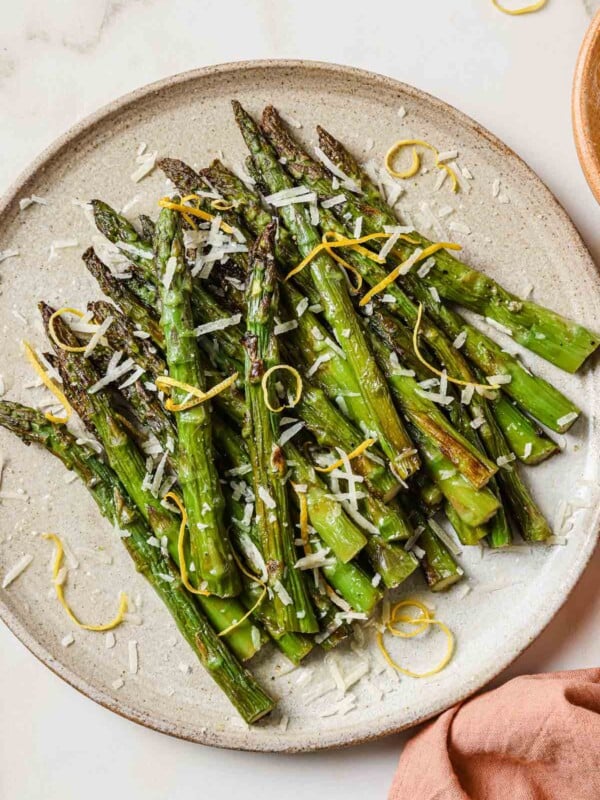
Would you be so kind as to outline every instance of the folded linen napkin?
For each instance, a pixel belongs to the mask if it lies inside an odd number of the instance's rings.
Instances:
[[[600,800],[600,668],[518,677],[497,689],[477,696],[448,710],[415,735],[404,747],[388,800]]]

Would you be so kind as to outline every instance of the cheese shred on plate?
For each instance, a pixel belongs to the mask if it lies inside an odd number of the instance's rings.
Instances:
[[[95,625],[83,623],[79,620],[71,609],[64,595],[64,582],[66,573],[62,565],[64,550],[61,539],[55,533],[44,533],[42,538],[50,540],[55,544],[55,555],[52,568],[52,577],[55,590],[58,600],[65,610],[68,616],[77,626],[86,630],[98,632],[107,631],[116,627],[123,622],[127,611],[128,604],[127,595],[122,592],[120,593],[119,606],[116,616],[110,621],[103,624]]]

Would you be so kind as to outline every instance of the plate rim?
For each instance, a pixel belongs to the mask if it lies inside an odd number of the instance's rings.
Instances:
[[[200,728],[191,732],[166,719],[138,710],[110,695],[107,689],[96,688],[70,668],[56,659],[21,622],[0,597],[0,618],[21,643],[43,664],[61,679],[84,695],[110,711],[152,730],[184,740],[227,749],[261,752],[296,753],[336,749],[366,743],[421,724],[479,691],[515,661],[542,633],[567,601],[593,555],[600,532],[600,507],[591,520],[591,532],[585,547],[580,550],[563,582],[563,590],[555,602],[547,605],[534,630],[515,652],[500,660],[487,672],[478,676],[464,692],[456,692],[445,704],[413,721],[401,724],[371,723],[370,732],[355,736],[340,731],[338,738],[321,745],[313,739],[302,745],[286,743],[283,736],[267,742],[251,739],[243,729],[216,731]],[[540,176],[513,149],[475,120],[452,105],[429,93],[386,75],[354,67],[308,59],[256,59],[221,63],[178,73],[140,87],[105,104],[70,127],[39,153],[9,186],[0,199],[0,215],[9,212],[17,197],[37,175],[72,143],[92,130],[95,125],[117,114],[154,94],[187,83],[193,83],[209,76],[264,69],[308,69],[378,84],[401,92],[451,115],[528,173],[571,234],[571,240],[581,260],[581,265],[590,279],[598,281],[598,271],[577,227],[565,209]]]

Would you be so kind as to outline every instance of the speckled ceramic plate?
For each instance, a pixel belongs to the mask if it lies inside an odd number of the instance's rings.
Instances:
[[[335,653],[339,668],[346,676],[366,661],[370,671],[350,688],[352,710],[342,714],[324,657],[316,652],[301,669],[291,671],[273,651],[260,656],[253,668],[279,701],[280,713],[251,729],[243,725],[197,663],[153,593],[135,572],[112,529],[100,517],[82,485],[67,481],[64,469],[42,450],[26,447],[0,430],[0,448],[5,460],[0,507],[0,576],[25,554],[34,556],[29,568],[0,594],[1,617],[32,652],[66,681],[106,707],[159,731],[213,745],[271,751],[298,751],[350,744],[393,732],[428,718],[478,689],[510,663],[541,631],[564,601],[584,568],[596,541],[598,523],[596,466],[600,442],[593,415],[598,413],[599,379],[589,372],[570,377],[528,354],[525,361],[579,402],[586,415],[562,441],[564,454],[526,474],[545,513],[568,530],[565,546],[518,549],[499,553],[470,548],[460,556],[469,582],[435,599],[436,612],[456,633],[457,651],[447,670],[422,682],[398,677],[383,666],[374,646]],[[231,165],[240,164],[245,152],[231,116],[229,101],[235,96],[256,113],[268,102],[277,104],[302,138],[312,142],[317,121],[342,138],[360,157],[380,160],[388,146],[399,137],[418,136],[445,150],[457,148],[464,173],[462,193],[452,196],[447,185],[434,192],[435,174],[428,172],[406,183],[398,204],[435,238],[460,240],[467,260],[490,273],[519,295],[532,286],[534,298],[594,328],[600,326],[600,296],[595,268],[572,223],[542,182],[514,153],[476,123],[442,102],[391,79],[343,67],[299,62],[260,62],[220,66],[181,75],[140,90],[108,106],[67,133],[36,161],[4,198],[0,220],[0,250],[18,249],[19,254],[0,263],[1,372],[9,398],[31,403],[42,401],[45,389],[25,387],[34,378],[21,355],[20,339],[43,341],[35,304],[42,297],[53,303],[80,306],[98,290],[78,259],[93,233],[81,209],[72,200],[100,196],[120,208],[140,193],[135,211],[156,212],[155,202],[165,188],[158,171],[136,185],[130,181],[139,144],[202,165],[220,151]],[[52,595],[48,565],[52,547],[38,535],[48,529],[64,536],[72,552],[68,597],[83,618],[107,618],[113,611],[119,589],[136,599],[138,617],[116,630],[116,646],[107,649],[104,635],[74,630]],[[438,660],[444,643],[433,634],[423,640],[393,644],[394,654],[417,670]],[[79,243],[49,259],[50,241],[73,238]],[[139,669],[135,675],[128,671],[128,642],[138,643]],[[42,195],[49,203],[19,211],[19,198]],[[403,592],[423,592],[417,579]],[[60,643],[71,632],[75,641],[67,648]],[[576,497],[576,510],[563,508]]]

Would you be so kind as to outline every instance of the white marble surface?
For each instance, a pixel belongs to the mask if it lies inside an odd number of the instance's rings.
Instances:
[[[488,0],[432,0],[410,3],[341,1],[235,0],[224,2],[184,0],[29,0],[0,0],[0,107],[3,111],[0,129],[0,188],[5,188],[43,147],[78,119],[117,96],[150,81],[197,66],[240,59],[290,57],[325,60],[350,64],[389,74],[440,96],[492,129],[533,166],[567,208],[595,256],[600,259],[600,213],[578,167],[570,129],[570,84],[578,47],[589,19],[583,3],[551,0],[544,13],[515,19],[498,14]],[[2,627],[0,633],[0,799],[53,798],[98,800],[112,791],[129,800],[172,800],[191,794],[212,800],[227,800],[241,792],[267,800],[323,796],[335,800],[385,796],[404,736],[345,751],[294,757],[225,752],[172,740],[112,715],[67,687],[42,666]],[[526,672],[593,666],[600,664],[600,593],[600,558],[598,554],[554,623],[503,677]],[[224,22],[235,22],[235,30],[225,30]]]

